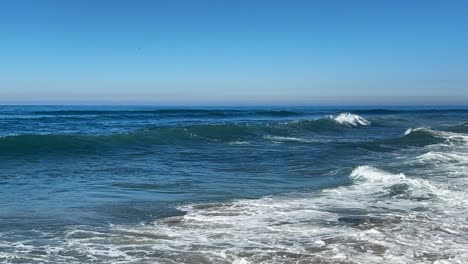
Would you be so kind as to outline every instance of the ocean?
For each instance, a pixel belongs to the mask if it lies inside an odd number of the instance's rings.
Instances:
[[[85,106],[0,106],[0,263],[322,263],[468,263],[468,107],[215,107]]]

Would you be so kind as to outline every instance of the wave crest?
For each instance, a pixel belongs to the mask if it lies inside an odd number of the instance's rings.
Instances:
[[[398,174],[394,174],[388,173],[370,166],[358,166],[358,167],[354,169],[350,175],[350,178],[354,180],[361,181],[371,182],[376,183],[380,183],[389,182],[393,183],[397,181],[403,181],[407,178],[406,177],[403,173]]]
[[[431,151],[417,157],[418,160],[422,162],[441,163],[460,163],[467,164],[468,162],[468,157],[462,153],[450,153],[439,151]]]
[[[321,141],[311,138],[311,132],[318,133],[324,133],[346,129],[357,124],[368,124],[357,117],[340,117],[336,117],[338,121],[326,117],[312,120],[299,120],[290,122],[262,123],[236,123],[214,124],[204,124],[180,126],[164,126],[137,130],[121,133],[95,135],[83,134],[23,134],[0,137],[0,154],[25,153],[34,153],[44,151],[57,151],[61,152],[70,151],[92,151],[120,147],[143,146],[174,144],[215,143],[250,142],[265,140],[287,142],[307,143]],[[343,118],[351,118],[343,121]]]
[[[451,144],[454,143],[461,143],[463,144],[468,143],[468,135],[460,133],[450,132],[431,129],[429,128],[421,127],[419,128],[411,128],[406,130],[404,134],[405,138],[431,138],[429,137],[435,138],[442,139]]]
[[[361,125],[362,126],[366,126],[371,125],[371,122],[362,117],[361,116],[349,113],[342,113],[337,116],[331,118],[334,120],[338,123],[343,125],[352,126],[357,126]]]

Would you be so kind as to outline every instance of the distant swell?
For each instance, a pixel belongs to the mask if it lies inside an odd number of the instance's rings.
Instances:
[[[354,128],[348,125],[343,125],[330,118],[324,118],[315,120],[307,120],[283,123],[269,124],[241,124],[197,125],[181,127],[161,127],[139,130],[126,133],[120,133],[105,135],[74,135],[70,134],[24,135],[17,135],[0,138],[0,156],[10,156],[15,154],[54,153],[97,153],[103,151],[111,151],[124,148],[145,148],[157,145],[187,146],[197,144],[216,144],[243,145],[254,143],[264,143],[317,144],[321,143],[334,144],[329,138],[322,138],[315,135],[342,133]],[[423,128],[409,129],[400,137],[388,139],[379,139],[368,141],[343,142],[339,138],[334,142],[341,148],[360,148],[375,152],[385,152],[391,149],[402,148],[408,146],[423,146],[442,143],[447,144],[465,144],[468,140],[468,136],[458,133],[434,130]]]
[[[281,123],[237,123],[158,127],[138,130],[129,132],[103,135],[69,134],[30,134],[7,136],[0,139],[0,153],[6,154],[17,153],[32,153],[46,151],[73,151],[83,152],[132,146],[145,146],[157,144],[177,144],[214,143],[228,143],[265,140],[269,141],[308,142],[314,142],[314,140],[301,138],[301,135],[306,135],[312,133],[324,133],[342,130],[361,125],[370,125],[368,121],[356,115],[344,114],[335,117],[329,117],[312,120],[300,120]]]
[[[192,109],[188,108],[186,109],[145,109],[123,110],[56,110],[34,111],[30,112],[30,114],[44,115],[92,115],[141,114],[156,114],[179,115],[192,115],[196,114],[203,115],[217,115],[221,116],[234,115],[256,115],[279,116],[296,116],[306,114],[308,111],[274,110],[257,110],[221,109],[223,110],[215,109]],[[380,115],[387,114],[402,114],[407,113],[411,114],[438,113],[468,113],[468,109],[416,109],[418,110],[404,109],[395,110],[387,109],[344,109],[336,110],[330,109],[329,111],[347,112],[355,114],[376,114]]]
[[[390,114],[421,114],[440,113],[468,113],[468,109],[417,109],[413,110],[409,109],[404,110],[400,109],[399,110],[383,109],[361,109],[359,110],[350,110],[348,111],[353,113],[360,114],[373,114],[377,115]]]
[[[195,144],[218,144],[241,145],[249,144],[253,142],[267,144],[271,143],[312,144],[321,143],[333,144],[330,139],[318,137],[316,135],[338,135],[335,133],[344,133],[357,127],[371,125],[368,121],[356,115],[342,114],[334,117],[329,117],[312,120],[302,120],[280,123],[276,123],[210,124],[202,125],[157,127],[132,131],[125,133],[119,133],[103,135],[69,134],[32,134],[7,136],[0,139],[0,154],[4,156],[19,154],[50,153],[93,153],[124,148],[143,148],[155,145],[176,145],[185,146]],[[468,136],[460,133],[434,130],[426,128],[416,128],[407,130],[401,137],[390,139],[385,139],[370,141],[340,142],[339,137],[336,142],[341,147],[361,148],[373,151],[381,151],[408,146],[423,146],[440,143],[455,144],[463,144],[468,141]]]
[[[32,114],[39,115],[48,115],[71,116],[108,115],[121,115],[126,116],[131,115],[150,115],[174,117],[174,116],[189,117],[198,117],[202,118],[211,117],[225,117],[258,116],[284,117],[295,116],[299,116],[305,114],[300,112],[285,110],[234,110],[228,109],[224,110],[196,109],[159,109],[157,110],[78,110],[36,111],[32,112]]]

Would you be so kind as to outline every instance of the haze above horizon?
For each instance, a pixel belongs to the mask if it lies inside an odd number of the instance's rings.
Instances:
[[[249,1],[179,1],[46,1],[24,1],[5,1],[0,4],[0,104],[147,104],[170,105],[380,105],[468,105],[468,15],[468,1]]]

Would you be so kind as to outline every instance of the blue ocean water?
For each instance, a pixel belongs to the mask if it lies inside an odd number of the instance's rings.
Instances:
[[[191,108],[126,106],[0,106],[0,262],[12,263],[468,263],[468,108],[464,107],[286,107],[203,107]]]

